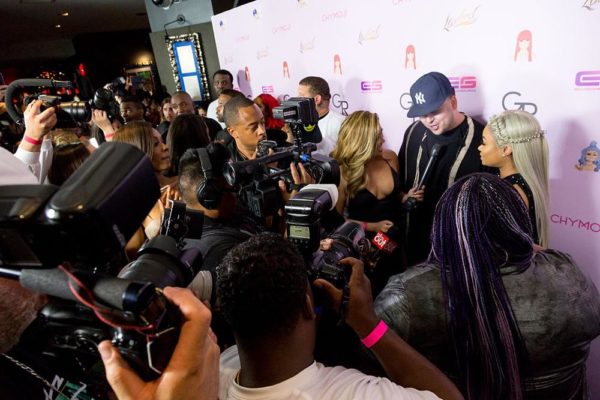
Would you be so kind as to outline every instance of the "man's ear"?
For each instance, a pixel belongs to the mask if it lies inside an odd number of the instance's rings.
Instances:
[[[238,136],[236,130],[232,127],[228,127],[226,128],[230,135],[234,138],[238,138]]]
[[[458,110],[457,99],[456,95],[451,95],[450,97],[451,105],[453,110]]]
[[[316,106],[319,106],[322,102],[323,101],[322,96],[317,94],[314,98]]]
[[[314,319],[316,318],[316,314],[314,310],[314,306],[313,301],[309,293],[306,293],[305,302],[303,310],[303,315],[305,319],[310,320]]]

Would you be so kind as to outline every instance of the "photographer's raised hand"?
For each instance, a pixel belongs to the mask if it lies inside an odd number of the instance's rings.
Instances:
[[[29,152],[39,152],[43,139],[51,130],[56,125],[57,121],[56,111],[54,107],[50,107],[40,113],[40,109],[42,104],[42,100],[35,100],[28,105],[24,112],[25,133],[22,141],[20,147]]]
[[[106,111],[98,109],[94,109],[92,112],[92,117],[91,119],[93,124],[99,127],[98,128],[102,130],[106,140],[108,141],[112,140],[112,138],[115,132],[110,120],[107,115]]]
[[[164,372],[158,379],[150,382],[144,382],[129,366],[109,341],[103,341],[98,348],[105,366],[107,379],[119,400],[140,400],[153,399],[166,400],[217,399],[218,393],[219,361],[219,348],[216,342],[216,338],[210,329],[211,311],[187,289],[167,287],[163,290],[165,297],[178,306],[181,310],[183,322],[178,343]]]

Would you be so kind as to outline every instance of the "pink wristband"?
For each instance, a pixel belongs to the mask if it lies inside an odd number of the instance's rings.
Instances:
[[[362,344],[369,349],[375,345],[385,334],[387,332],[388,328],[387,324],[381,319],[376,326],[365,338],[361,339]]]
[[[25,141],[31,144],[36,145],[41,145],[43,142],[43,140],[37,140],[30,137],[26,135],[24,135],[23,138]]]

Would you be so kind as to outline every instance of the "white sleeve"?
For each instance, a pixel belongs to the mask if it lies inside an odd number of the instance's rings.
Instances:
[[[29,169],[37,178],[39,183],[44,183],[46,179],[52,161],[53,151],[52,141],[48,138],[43,140],[40,152],[29,152],[19,147],[14,155],[26,165]]]
[[[207,117],[210,118],[215,119],[213,120],[218,121],[216,111],[218,104],[217,100],[215,100],[210,103],[207,109]]]

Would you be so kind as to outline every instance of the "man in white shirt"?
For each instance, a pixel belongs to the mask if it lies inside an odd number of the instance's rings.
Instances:
[[[218,120],[217,111],[218,102],[218,98],[221,93],[222,89],[233,89],[233,75],[227,70],[222,69],[217,71],[213,74],[213,85],[216,92],[217,99],[216,99],[209,104],[207,111],[207,117],[219,121],[219,122],[224,130],[226,126],[223,122]]]
[[[330,105],[331,95],[329,85],[322,77],[310,76],[302,79],[299,83],[298,92],[298,96],[314,98],[319,118],[318,124],[322,137],[322,141],[317,144],[317,152],[322,154],[328,156],[335,147],[340,127],[345,117],[330,110],[329,105]]]
[[[444,374],[379,321],[373,312],[370,284],[364,273],[362,261],[347,257],[340,262],[353,268],[348,285],[349,298],[346,306],[345,321],[363,340],[363,344],[371,349],[387,373],[389,379],[370,376],[356,370],[342,367],[326,367],[313,359],[316,334],[316,319],[313,294],[303,259],[290,243],[277,234],[268,233],[254,236],[235,248],[224,258],[217,271],[217,292],[222,314],[232,328],[237,345],[224,352],[221,357],[219,392],[220,399],[358,399],[439,399],[462,399],[460,392]],[[318,279],[313,283],[339,305],[342,292],[326,281]]]

